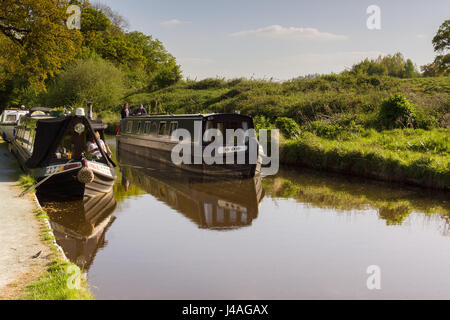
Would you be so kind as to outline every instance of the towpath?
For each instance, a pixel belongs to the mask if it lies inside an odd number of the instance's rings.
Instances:
[[[48,247],[41,242],[40,237],[40,228],[39,223],[33,213],[36,208],[32,195],[19,198],[20,190],[17,186],[17,182],[14,176],[16,169],[11,165],[14,160],[13,156],[8,152],[6,145],[0,138],[0,300],[5,299],[14,299],[20,296],[25,285],[37,279],[45,269],[50,251]],[[38,257],[35,256],[40,252]]]

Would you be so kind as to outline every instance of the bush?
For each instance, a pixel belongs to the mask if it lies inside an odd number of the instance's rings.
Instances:
[[[223,79],[213,78],[208,78],[197,82],[195,82],[188,86],[189,89],[199,90],[214,89],[218,89],[223,88],[227,86],[227,82]]]
[[[391,96],[387,99],[383,100],[381,107],[379,119],[382,126],[389,128],[402,127],[412,126],[415,119],[415,109],[408,99],[402,95],[397,94]]]
[[[59,74],[50,88],[46,103],[48,105],[85,106],[88,102],[92,102],[96,110],[101,110],[113,106],[121,104],[121,100],[125,92],[124,77],[124,73],[110,63],[100,58],[96,59],[79,60],[72,64]]]
[[[275,125],[281,132],[285,138],[290,139],[294,138],[298,136],[300,132],[300,128],[298,124],[292,119],[291,118],[281,117],[276,120]]]

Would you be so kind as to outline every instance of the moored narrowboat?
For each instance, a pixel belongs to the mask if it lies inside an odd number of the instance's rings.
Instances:
[[[28,114],[28,111],[24,110],[11,109],[7,109],[3,111],[3,112],[0,116],[0,136],[6,141],[11,141],[14,137],[14,130],[20,118]]]
[[[253,117],[237,114],[205,114],[183,115],[166,115],[151,115],[130,117],[123,120],[116,136],[118,157],[122,153],[133,154],[150,160],[162,162],[189,171],[201,174],[224,177],[253,177],[261,172],[261,158],[258,144],[255,137],[250,134],[254,128]],[[211,150],[211,146],[215,139],[207,139],[210,128],[223,136],[222,145],[211,153],[214,160],[209,159],[206,150]],[[173,161],[173,155],[175,148],[181,145],[188,146],[189,156],[187,162],[177,163]],[[244,132],[243,139],[234,137],[234,142],[231,146],[226,137],[229,130]],[[189,134],[189,140],[175,139],[171,136],[178,129],[182,129]],[[218,163],[217,158],[223,160]]]
[[[94,150],[88,149],[90,140],[92,145],[102,146],[103,132],[108,126],[100,122],[88,119],[84,114],[84,109],[79,109],[76,114],[58,117],[52,117],[42,111],[33,111],[28,115],[21,118],[16,128],[16,134],[11,144],[12,151],[16,156],[22,169],[36,179],[38,183],[36,191],[38,195],[78,199],[88,198],[111,191],[116,177],[115,170],[115,165],[105,150],[101,147]],[[97,136],[96,132],[100,134],[100,140]]]

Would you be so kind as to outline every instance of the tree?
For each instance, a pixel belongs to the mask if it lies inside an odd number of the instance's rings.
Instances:
[[[430,64],[422,66],[421,69],[424,76],[439,76],[441,75],[446,76],[450,76],[450,53],[444,53],[450,49],[450,20],[446,20],[440,27],[432,41],[433,46],[436,53],[443,53],[436,56],[435,60]]]
[[[160,41],[142,33],[137,31],[127,32],[123,29],[126,24],[125,20],[119,15],[103,4],[89,7],[83,11],[82,20],[82,31],[85,39],[84,44],[88,50],[95,52],[105,59],[113,63],[127,74],[128,78],[128,82],[134,89],[143,89],[149,82],[151,87],[163,87],[174,83],[181,79],[181,71],[174,58],[164,47]]]
[[[68,61],[73,60],[81,48],[81,33],[76,30],[69,30],[65,24],[65,20],[69,17],[66,12],[68,2],[64,0],[9,0],[0,2],[0,40],[1,44],[0,55],[0,69],[2,69],[2,81],[14,80],[17,85],[26,86],[31,84],[42,90],[45,90],[45,80],[52,76]]]
[[[95,59],[79,60],[68,67],[57,76],[49,90],[46,104],[53,105],[85,106],[89,102],[93,102],[97,110],[119,105],[125,92],[124,79],[124,73],[110,63],[100,58]]]
[[[372,60],[366,59],[359,63],[353,66],[350,72],[357,75],[380,75],[378,76],[388,75],[394,77],[405,78],[409,78],[416,77],[418,73],[417,69],[413,62],[409,59],[405,61],[404,56],[400,53],[393,54],[395,55],[380,56],[376,59]]]
[[[435,52],[443,52],[450,49],[450,20],[446,20],[440,27],[437,33],[433,39],[432,41],[434,48]]]

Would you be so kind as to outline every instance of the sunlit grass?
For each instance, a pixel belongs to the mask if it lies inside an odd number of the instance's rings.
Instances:
[[[48,218],[47,214],[42,210],[37,210],[35,214],[41,225],[41,239],[51,248],[52,261],[47,265],[47,270],[37,281],[30,284],[25,288],[25,292],[21,298],[23,300],[90,300],[94,298],[88,289],[87,280],[81,276],[80,280],[79,287],[73,289],[67,284],[72,283],[74,274],[73,270],[80,270],[77,266],[61,259],[59,251],[53,243],[54,238],[46,222]]]

